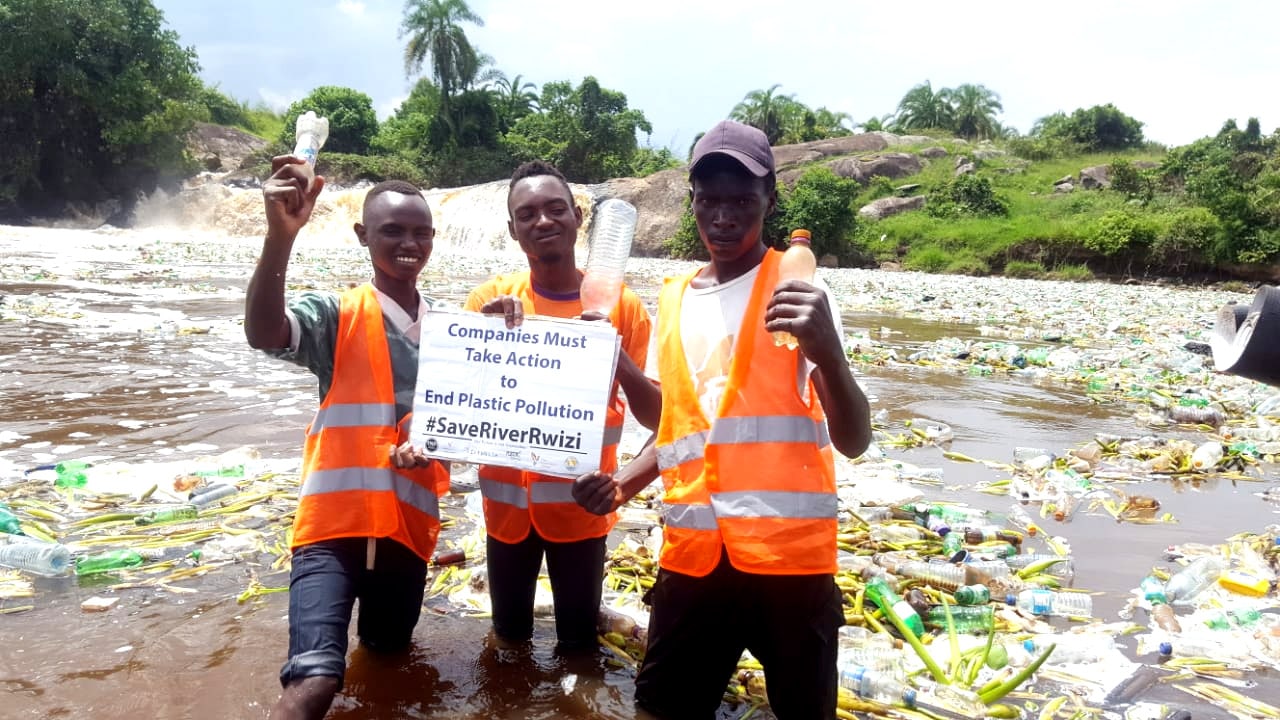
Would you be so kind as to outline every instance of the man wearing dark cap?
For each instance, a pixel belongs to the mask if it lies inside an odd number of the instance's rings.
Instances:
[[[837,509],[832,448],[849,457],[858,457],[870,443],[870,408],[845,359],[838,313],[822,282],[778,281],[779,252],[769,249],[762,235],[765,218],[776,209],[774,156],[762,131],[727,120],[716,125],[696,144],[690,169],[692,211],[711,263],[684,277],[667,279],[660,294],[654,362],[663,397],[656,442],[615,476],[594,472],[575,481],[574,498],[593,513],[613,511],[660,473],[665,484],[663,538],[659,577],[651,595],[652,612],[646,656],[635,683],[639,707],[661,718],[713,718],[744,648],[763,664],[770,707],[780,720],[832,718],[837,706],[837,630],[844,623],[841,595],[835,585]],[[774,344],[772,331],[790,332],[798,339],[798,351]]]

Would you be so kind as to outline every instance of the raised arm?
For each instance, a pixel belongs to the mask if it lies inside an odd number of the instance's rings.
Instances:
[[[262,251],[246,292],[244,330],[249,346],[259,349],[279,349],[288,347],[290,342],[290,325],[286,313],[284,291],[286,270],[296,236],[309,219],[317,198],[324,186],[324,178],[313,174],[310,167],[302,159],[292,156],[279,156],[272,159],[272,174],[263,187],[265,210],[268,228]]]

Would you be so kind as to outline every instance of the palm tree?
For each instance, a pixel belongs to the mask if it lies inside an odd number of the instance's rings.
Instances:
[[[537,86],[531,82],[522,82],[523,76],[518,74],[513,78],[509,79],[499,71],[497,78],[493,82],[493,86],[496,96],[496,104],[500,117],[505,129],[512,127],[520,118],[537,111],[539,107],[539,98],[537,92]]]
[[[850,126],[854,124],[852,117],[849,113],[828,110],[824,107],[820,107],[813,112],[817,128],[824,138],[839,137],[852,134]]]
[[[936,92],[932,91],[931,82],[927,80],[908,91],[900,101],[897,110],[896,125],[905,130],[912,130],[933,128],[938,129],[952,129],[952,106],[950,100],[950,91],[944,88]]]
[[[999,125],[994,116],[1003,110],[998,94],[980,84],[963,84],[947,92],[952,108],[953,131],[967,139],[997,137]]]
[[[730,114],[730,118],[757,128],[764,132],[771,144],[777,143],[785,133],[784,115],[793,108],[789,103],[795,104],[793,95],[778,96],[774,94],[781,85],[776,84],[766,90],[755,90],[746,94],[743,100],[734,107]]]
[[[469,8],[465,0],[407,0],[399,34],[401,38],[409,36],[404,53],[406,75],[411,77],[421,71],[423,63],[429,59],[432,77],[441,91],[443,104],[475,80],[482,65],[482,57],[469,42],[460,23],[470,22],[483,27],[483,20]]]

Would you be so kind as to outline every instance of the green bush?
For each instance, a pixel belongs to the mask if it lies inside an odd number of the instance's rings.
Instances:
[[[953,258],[946,250],[934,245],[911,247],[903,261],[903,265],[905,269],[933,273],[941,273],[952,263]]]
[[[248,124],[249,119],[245,108],[239,103],[219,90],[216,85],[211,87],[207,86],[201,90],[200,101],[209,112],[209,122],[227,126],[244,127]]]
[[[315,111],[317,115],[328,119],[329,133],[323,152],[363,154],[367,152],[378,129],[378,122],[369,96],[350,88],[334,86],[323,86],[315,89],[306,97],[292,104],[285,113],[280,140],[292,150],[295,140],[296,118],[309,110]]]
[[[1084,264],[1069,264],[1058,267],[1047,275],[1051,279],[1074,282],[1083,282],[1093,280],[1094,276],[1091,270]]]
[[[990,274],[990,268],[987,262],[969,251],[962,251],[947,264],[943,271],[948,274],[958,274],[980,276]]]
[[[1164,216],[1163,226],[1152,244],[1152,257],[1166,266],[1175,270],[1207,264],[1211,261],[1215,246],[1223,230],[1221,222],[1211,211],[1203,207],[1185,207]]]
[[[812,247],[816,255],[832,254],[846,258],[852,249],[847,240],[856,227],[856,216],[851,202],[860,189],[856,181],[838,176],[827,166],[817,165],[804,171],[789,192],[784,190],[785,198],[779,213],[787,236],[795,228],[806,228],[812,233]]]
[[[1025,136],[1006,140],[1006,145],[1009,152],[1018,157],[1029,160],[1040,161],[1066,157],[1081,154],[1084,150],[1080,145],[1066,138],[1058,137]]]
[[[1116,158],[1109,164],[1108,173],[1112,190],[1122,193],[1132,198],[1149,201],[1154,193],[1154,185],[1150,177],[1125,158]]]
[[[1076,110],[1069,116],[1060,112],[1040,119],[1033,128],[1031,134],[1038,137],[1063,139],[1092,152],[1142,147],[1143,142],[1142,123],[1122,112],[1111,103]]]
[[[1113,256],[1126,252],[1139,252],[1146,246],[1150,246],[1158,236],[1159,228],[1150,216],[1136,214],[1126,211],[1109,211],[1096,222],[1093,233],[1085,238],[1084,245],[1089,249],[1107,256]]]
[[[1006,263],[1003,273],[1006,277],[1017,278],[1039,278],[1045,276],[1045,268],[1040,262],[1022,261],[1015,260]]]
[[[689,199],[686,197],[679,225],[675,234],[663,242],[664,250],[672,257],[679,259],[688,259],[707,260],[709,256],[701,240],[691,208]]]
[[[955,218],[971,216],[1004,216],[1008,214],[1008,204],[995,194],[989,179],[972,174],[963,174],[947,180],[930,192],[924,210],[930,215],[941,218]]]

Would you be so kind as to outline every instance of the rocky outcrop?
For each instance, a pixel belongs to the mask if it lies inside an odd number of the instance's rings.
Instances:
[[[864,133],[853,135],[790,145],[773,147],[776,168],[780,173],[801,164],[816,162],[828,157],[881,151],[889,146],[878,133]]]
[[[269,145],[268,141],[238,129],[209,123],[197,122],[188,137],[188,149],[207,171],[214,172],[228,172],[238,169],[245,157]]]
[[[879,176],[896,179],[915,174],[921,171],[923,164],[918,156],[907,153],[886,153],[862,159],[849,157],[840,158],[828,162],[827,166],[838,176],[852,179],[863,185],[868,184],[872,177]],[[789,185],[794,183],[804,169],[800,168],[793,168],[779,172],[779,181]]]
[[[926,200],[925,196],[914,196],[912,197],[896,197],[880,198],[859,209],[859,215],[864,218],[878,220],[901,213],[922,208]]]
[[[1109,166],[1105,165],[1099,165],[1085,168],[1079,172],[1080,186],[1084,189],[1088,190],[1095,189],[1105,189],[1110,187],[1109,170]]]
[[[931,159],[935,159],[945,157],[949,155],[949,153],[944,147],[938,146],[931,146],[920,150],[918,154],[923,157]]]
[[[632,253],[638,256],[649,257],[663,254],[662,243],[676,234],[689,192],[688,171],[686,166],[662,171],[642,178],[629,178],[613,179],[591,187],[597,201],[614,197],[625,200],[637,208],[638,218]]]

